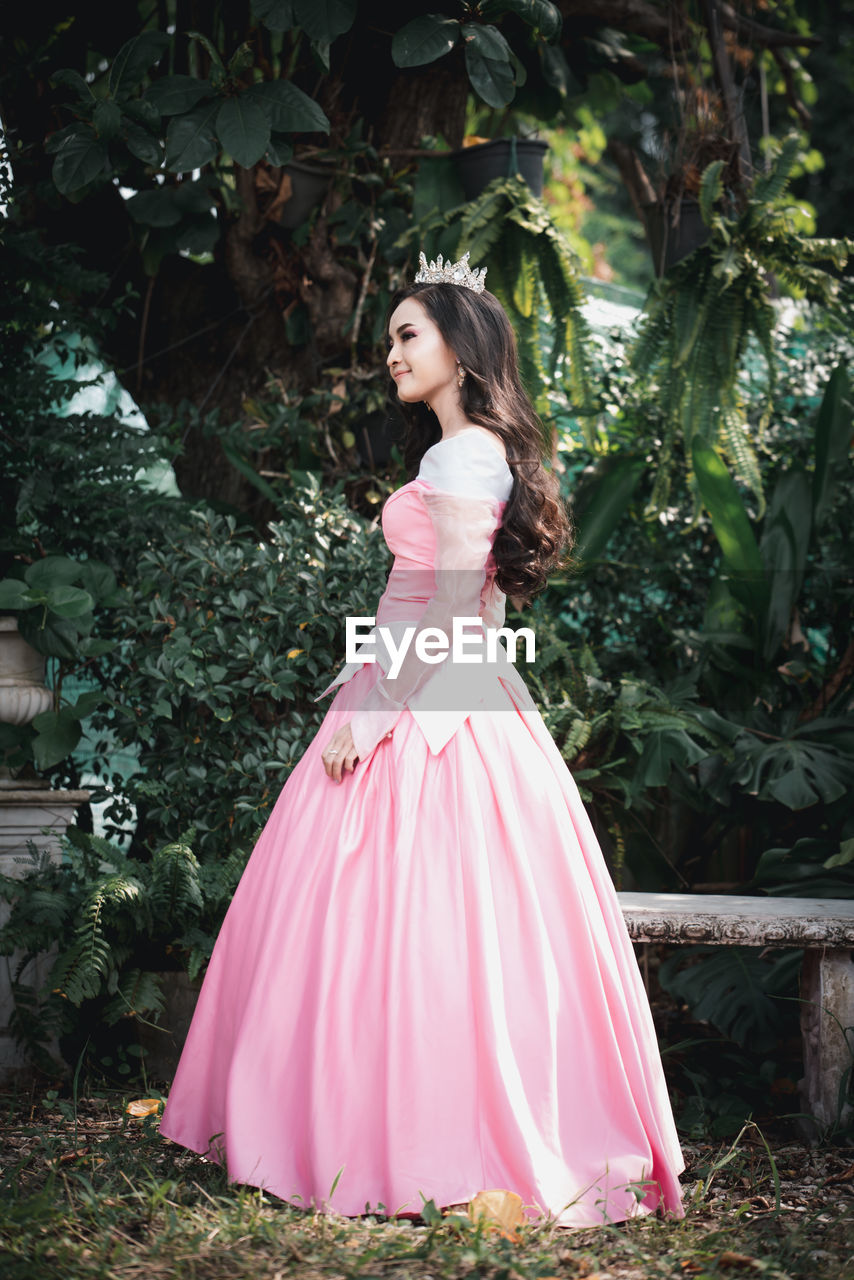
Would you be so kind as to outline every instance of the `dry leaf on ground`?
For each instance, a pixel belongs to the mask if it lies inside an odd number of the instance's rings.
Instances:
[[[130,1101],[125,1109],[127,1113],[133,1117],[139,1118],[149,1115],[157,1114],[161,1107],[162,1103],[160,1099],[149,1098],[147,1099],[138,1099]]]

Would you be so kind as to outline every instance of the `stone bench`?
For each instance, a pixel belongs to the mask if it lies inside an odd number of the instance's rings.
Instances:
[[[803,1110],[814,1118],[822,1129],[838,1120],[840,1085],[854,1063],[854,900],[631,892],[619,892],[618,897],[631,938],[636,942],[676,944],[708,944],[805,948],[800,994],[804,1066],[804,1077],[800,1084]],[[844,1123],[851,1115],[852,1107],[846,1106],[841,1117]]]

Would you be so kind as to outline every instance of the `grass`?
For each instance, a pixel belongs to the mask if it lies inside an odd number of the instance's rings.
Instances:
[[[419,1222],[371,1217],[349,1219],[297,1209],[260,1190],[228,1183],[221,1168],[160,1137],[156,1114],[136,1119],[126,1113],[127,1093],[91,1089],[87,1098],[63,1098],[54,1090],[43,1096],[0,1095],[0,1272],[5,1280],[227,1280],[389,1280],[449,1280],[476,1275],[495,1280],[544,1280],[548,1277],[626,1280],[754,1276],[772,1280],[854,1280],[854,1150],[771,1142],[751,1123],[732,1141],[686,1145],[684,1220],[639,1219],[609,1227],[571,1231],[537,1223],[503,1235],[496,1226],[441,1212],[429,1201]]]

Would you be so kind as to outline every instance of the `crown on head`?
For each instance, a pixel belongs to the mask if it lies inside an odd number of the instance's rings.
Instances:
[[[458,262],[454,263],[449,262],[443,265],[443,257],[440,253],[436,260],[428,264],[423,250],[419,255],[420,268],[415,277],[415,283],[449,283],[467,288],[477,293],[484,291],[484,284],[487,268],[471,270],[468,264],[469,252],[466,252]]]

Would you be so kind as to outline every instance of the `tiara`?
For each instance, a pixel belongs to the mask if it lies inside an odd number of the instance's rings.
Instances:
[[[484,291],[484,284],[487,268],[471,270],[468,265],[469,253],[467,251],[457,263],[449,262],[443,265],[443,257],[440,253],[438,258],[428,265],[424,252],[419,253],[420,268],[415,277],[415,283],[448,283],[465,287],[477,293]]]

